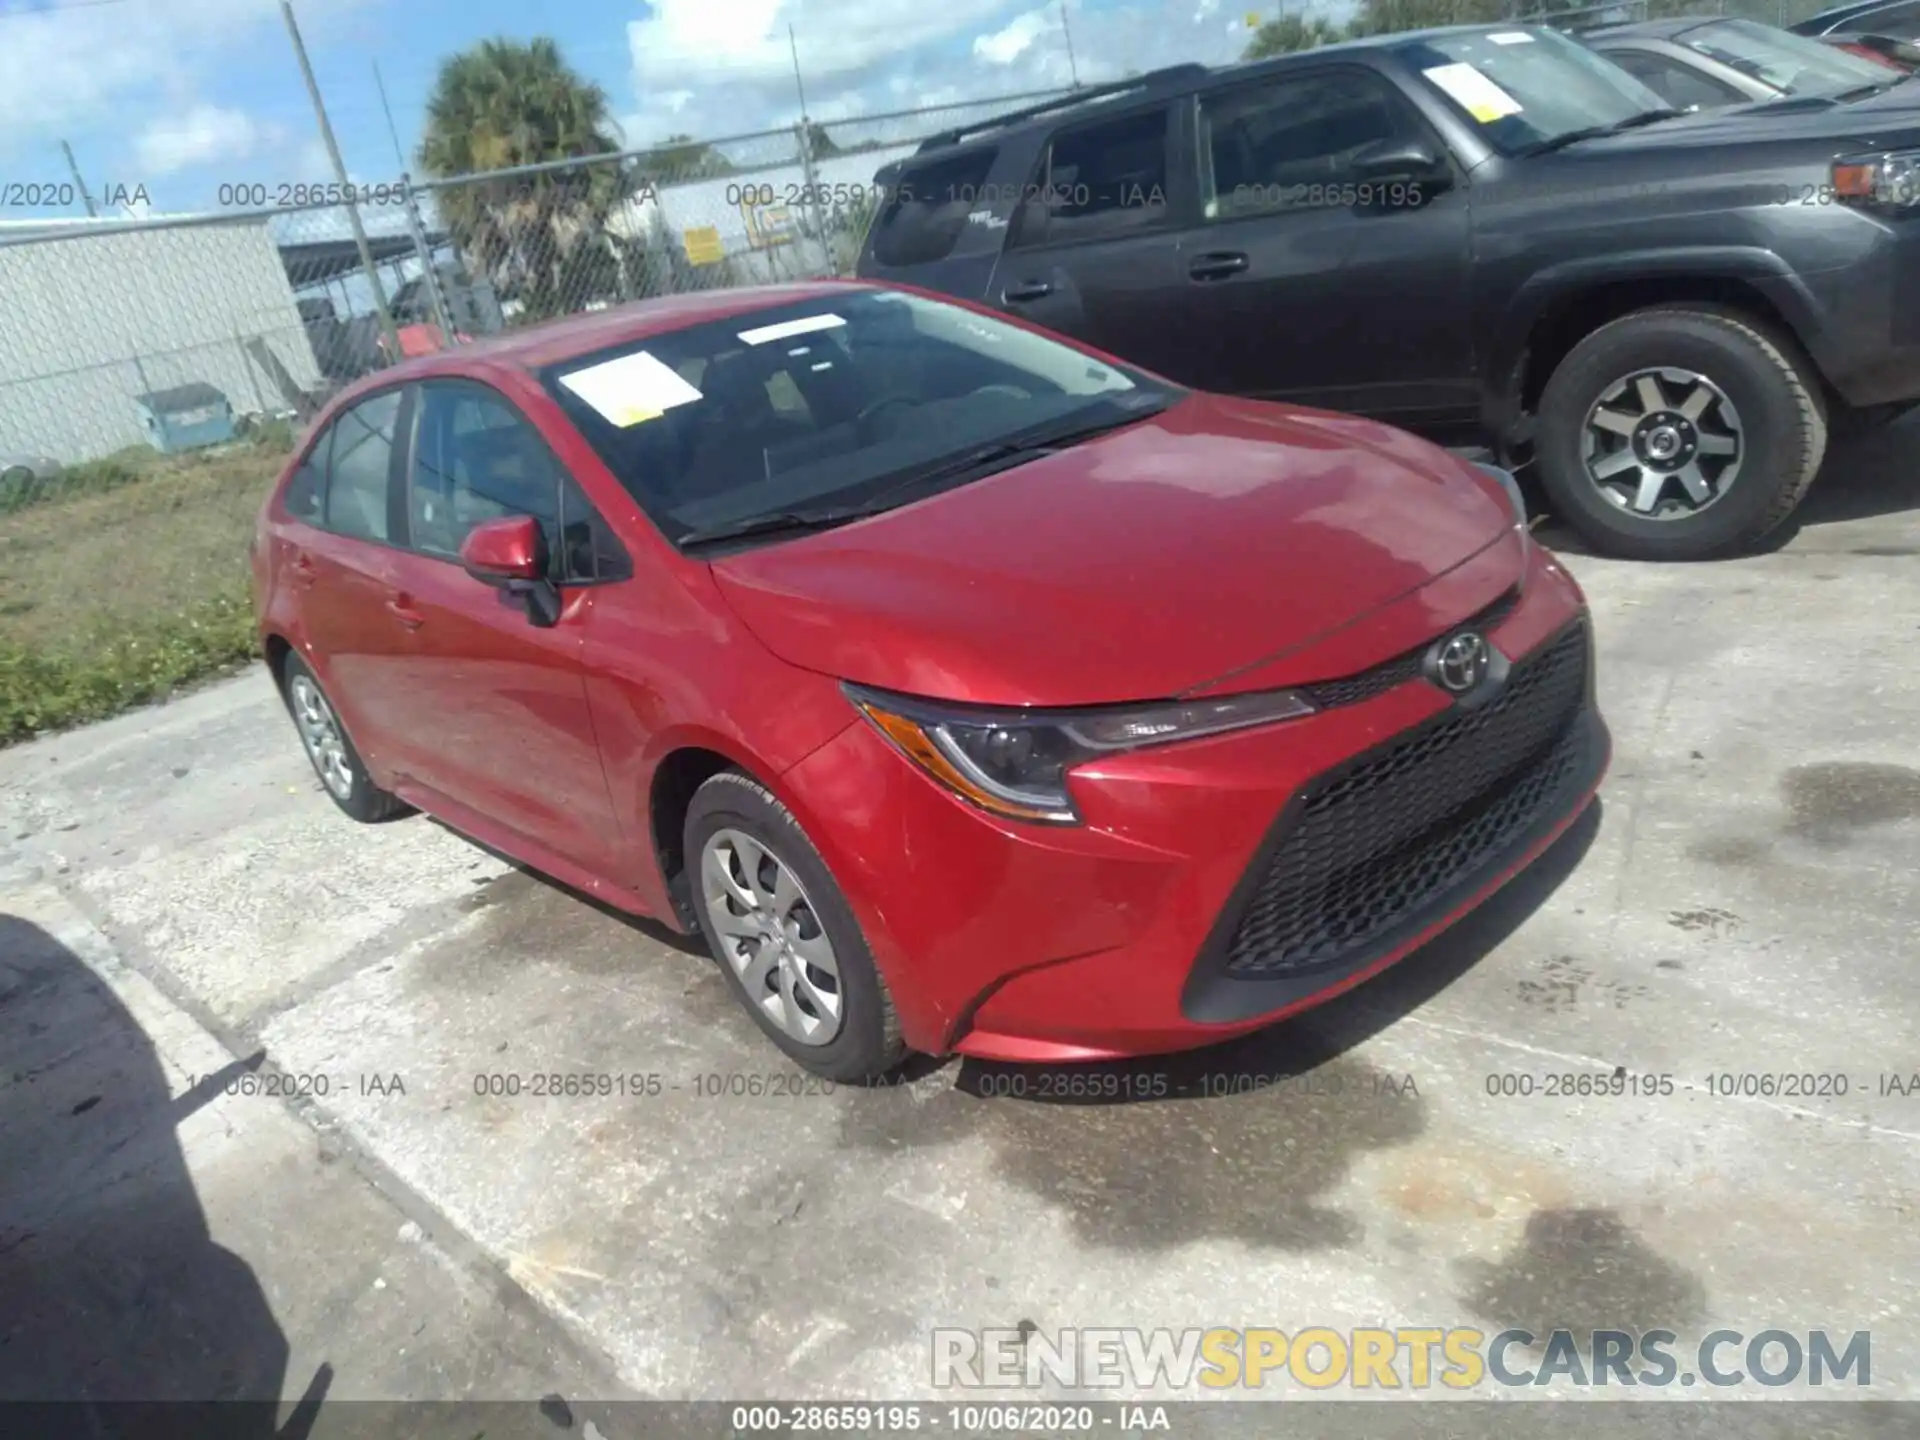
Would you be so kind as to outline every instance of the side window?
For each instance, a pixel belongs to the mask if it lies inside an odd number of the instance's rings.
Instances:
[[[1670,105],[1681,110],[1717,108],[1747,99],[1734,89],[1669,58],[1633,51],[1611,51],[1606,55],[1646,85]]]
[[[1364,150],[1379,143],[1415,139],[1420,131],[1384,81],[1360,69],[1343,69],[1202,96],[1199,109],[1203,207],[1207,218],[1226,218],[1354,203],[1342,190],[1357,183],[1352,161]]]
[[[335,427],[331,427],[318,437],[305,459],[289,479],[283,498],[284,508],[291,517],[313,525],[321,524],[325,488],[325,476]]]
[[[1075,128],[1054,137],[1042,162],[1036,197],[1022,204],[1009,243],[1011,247],[1089,240],[1150,228],[1165,219],[1168,208],[1168,141],[1171,109],[1161,108]]]
[[[344,535],[384,542],[389,538],[389,479],[402,394],[398,388],[375,395],[343,412],[334,423],[324,509],[326,528]]]
[[[983,187],[998,151],[990,147],[904,167],[894,182],[891,195],[875,221],[869,243],[872,259],[882,267],[897,268],[932,263],[945,259],[953,251],[966,226],[969,213],[980,206]]]
[[[502,395],[476,383],[430,382],[422,385],[413,461],[406,488],[412,548],[443,558],[455,559],[468,533],[482,521],[524,515],[536,519],[544,530],[557,582],[612,578],[626,557],[585,496],[527,419]]]

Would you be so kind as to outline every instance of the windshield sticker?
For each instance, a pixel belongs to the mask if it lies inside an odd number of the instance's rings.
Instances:
[[[1487,38],[1492,43],[1500,45],[1511,45],[1529,43],[1534,43],[1534,37],[1524,32],[1499,32],[1489,34]]]
[[[845,326],[846,320],[837,314],[822,314],[740,332],[737,338],[744,344],[755,346],[790,337]]]
[[[1512,96],[1470,64],[1454,63],[1424,70],[1423,75],[1461,105],[1477,122],[1488,123],[1522,112],[1522,107]]]
[[[610,423],[624,429],[659,417],[668,409],[702,399],[701,392],[657,358],[643,351],[562,375],[559,382]]]

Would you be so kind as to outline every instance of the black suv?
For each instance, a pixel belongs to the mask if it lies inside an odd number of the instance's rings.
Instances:
[[[885,197],[863,248],[858,274],[987,302],[1195,387],[1368,414],[1444,440],[1476,438],[1514,468],[1531,464],[1553,507],[1598,549],[1626,556],[1680,560],[1737,552],[1793,511],[1822,462],[1830,423],[1873,424],[1920,400],[1920,84],[1897,77],[1841,93],[1680,116],[1632,76],[1575,40],[1545,27],[1480,25],[1387,36],[1226,68],[1179,66],[931,139],[875,177]]]

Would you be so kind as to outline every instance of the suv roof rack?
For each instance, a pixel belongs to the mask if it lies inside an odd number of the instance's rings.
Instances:
[[[1211,73],[1209,67],[1198,62],[1185,62],[1115,82],[1077,89],[1054,99],[930,136],[919,145],[915,153],[920,154],[958,144],[964,139],[1058,111],[1073,108],[1087,102],[1135,91],[1148,92],[1174,84],[1201,80]]]

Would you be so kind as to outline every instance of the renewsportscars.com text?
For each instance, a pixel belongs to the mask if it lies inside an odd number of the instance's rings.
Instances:
[[[940,1389],[998,1389],[1050,1385],[1138,1390],[1253,1389],[1290,1382],[1311,1389],[1470,1389],[1493,1385],[1505,1387],[1865,1387],[1871,1385],[1871,1333],[1816,1330],[1715,1330],[1690,1343],[1668,1330],[1556,1330],[1540,1335],[1516,1328],[1490,1333],[1467,1327],[1307,1328],[1291,1333],[1277,1329],[1216,1327],[1208,1329],[936,1329],[932,1336],[932,1382]]]

